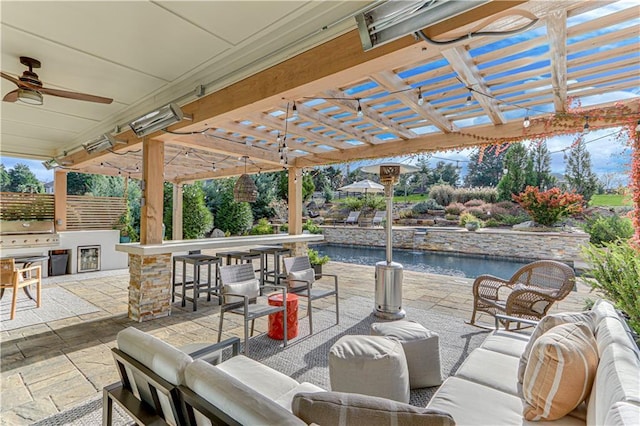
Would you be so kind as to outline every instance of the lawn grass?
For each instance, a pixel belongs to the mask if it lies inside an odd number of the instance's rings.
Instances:
[[[630,197],[622,195],[616,194],[595,194],[589,202],[589,206],[598,206],[609,207],[624,206],[628,206],[632,205],[632,201]]]

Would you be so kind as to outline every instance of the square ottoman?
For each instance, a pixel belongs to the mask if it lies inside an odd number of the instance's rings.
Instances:
[[[401,342],[404,350],[408,366],[410,386],[412,389],[435,386],[439,386],[442,382],[439,345],[439,338],[438,334],[427,329],[419,323],[412,321],[403,320],[399,321],[373,323],[371,326],[371,334],[396,339]]]
[[[408,403],[410,394],[409,385],[409,377],[405,355],[402,345],[399,341],[378,336],[364,336],[355,335],[341,337],[331,348],[329,354],[329,364],[331,388],[334,391],[353,393],[386,398],[401,402]]]

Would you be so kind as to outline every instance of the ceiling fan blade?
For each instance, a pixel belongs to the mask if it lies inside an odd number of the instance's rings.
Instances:
[[[4,96],[3,101],[8,102],[16,102],[18,98],[18,91],[17,89],[8,93]]]
[[[109,104],[113,102],[113,99],[98,96],[76,92],[73,92],[55,89],[45,88],[43,87],[36,89],[41,92],[41,93],[60,97],[91,102],[101,103],[105,104]]]
[[[3,72],[0,72],[0,75],[4,78],[10,81],[19,86],[20,86],[20,81],[16,78],[10,75]]]

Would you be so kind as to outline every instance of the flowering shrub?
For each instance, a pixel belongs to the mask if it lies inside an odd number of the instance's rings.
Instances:
[[[525,190],[518,195],[512,195],[513,199],[521,205],[523,209],[527,211],[534,221],[539,224],[545,226],[549,226],[555,224],[563,218],[575,214],[582,212],[583,197],[579,194],[562,192],[559,188],[553,188],[547,191],[541,192],[537,187],[527,186]]]

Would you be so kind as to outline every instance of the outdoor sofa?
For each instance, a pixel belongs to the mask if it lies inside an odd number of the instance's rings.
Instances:
[[[172,380],[168,394],[178,411],[173,418],[173,424],[258,424],[301,425],[314,423],[319,425],[350,424],[385,425],[464,425],[535,424],[582,425],[636,425],[640,416],[640,357],[638,348],[630,337],[629,330],[610,303],[599,301],[589,313],[560,314],[546,317],[531,335],[542,335],[530,344],[527,335],[501,330],[495,331],[465,360],[456,373],[442,384],[425,409],[377,397],[326,391],[310,383],[301,383],[242,355],[234,356],[216,366],[201,360],[193,361],[189,356],[151,336],[137,330],[127,329],[118,336],[119,351],[126,351],[131,339],[142,340],[153,343],[155,360],[148,358],[136,366],[144,373],[153,375],[158,372]],[[530,358],[522,363],[526,379],[530,373],[526,367],[540,361],[537,356],[551,351],[537,350],[540,343],[561,328],[569,328],[571,323],[581,330],[593,330],[597,365],[593,377],[574,384],[587,399],[576,409],[552,422],[527,421],[523,416],[523,401],[518,395],[518,377],[522,353],[531,348]],[[564,380],[555,380],[553,389],[560,389]],[[105,401],[113,386],[105,391]],[[169,400],[163,406],[170,406]]]

